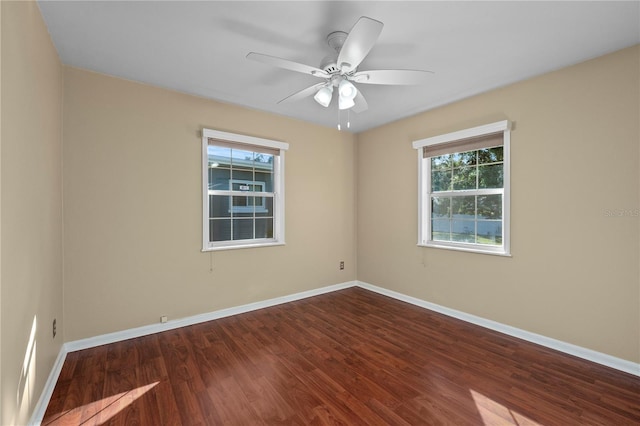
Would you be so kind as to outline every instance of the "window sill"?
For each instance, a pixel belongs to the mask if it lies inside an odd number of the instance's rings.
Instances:
[[[416,244],[420,247],[423,247],[459,251],[498,256],[505,257],[512,257],[511,253],[501,250],[490,249],[488,250],[477,246],[457,245],[452,245],[430,242],[432,243],[422,243]]]
[[[262,243],[254,242],[245,244],[223,245],[212,247],[203,248],[200,252],[207,252],[227,250],[241,249],[254,248],[266,247],[277,246],[281,246],[285,245],[285,242],[275,241],[266,242]]]

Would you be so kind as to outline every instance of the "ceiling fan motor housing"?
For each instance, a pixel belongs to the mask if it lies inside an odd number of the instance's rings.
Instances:
[[[319,68],[330,74],[340,73],[340,69],[337,64],[338,55],[348,35],[346,32],[340,31],[334,31],[327,36],[327,43],[335,52],[328,55],[323,59]]]
[[[348,35],[348,33],[341,31],[334,31],[327,36],[327,42],[329,46],[337,52],[339,52],[344,44],[345,41]]]
[[[337,53],[333,53],[328,55],[323,58],[320,65],[320,69],[321,69],[329,74],[339,73],[340,71],[337,65]]]

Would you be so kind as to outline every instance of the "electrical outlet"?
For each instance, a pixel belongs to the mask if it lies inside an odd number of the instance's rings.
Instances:
[[[52,330],[53,338],[55,338],[57,333],[57,323],[55,317],[53,320],[52,326]]]
[[[168,321],[168,317],[166,316],[161,316],[160,318],[160,322],[162,323],[166,323]]]
[[[345,264],[344,266],[344,261],[340,261],[339,268],[340,270],[344,270]]]

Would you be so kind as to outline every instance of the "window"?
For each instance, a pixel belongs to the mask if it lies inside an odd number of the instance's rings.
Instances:
[[[203,251],[263,246],[284,244],[284,152],[289,147],[286,143],[213,130],[204,129],[202,145],[203,193]]]
[[[419,236],[418,245],[433,247],[506,255],[510,255],[509,232],[509,186],[510,166],[509,162],[510,126],[509,121],[503,121],[413,142],[413,147],[418,150],[419,172]]]

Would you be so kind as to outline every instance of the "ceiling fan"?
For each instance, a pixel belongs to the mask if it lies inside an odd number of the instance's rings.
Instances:
[[[249,59],[289,70],[311,75],[325,80],[301,90],[279,101],[278,103],[297,101],[306,97],[313,95],[316,102],[324,107],[328,107],[332,100],[335,87],[338,92],[338,106],[340,110],[353,108],[354,112],[361,112],[368,109],[367,102],[362,94],[353,83],[388,85],[417,85],[425,83],[431,71],[398,69],[388,70],[377,70],[359,71],[358,67],[370,51],[376,42],[384,26],[382,22],[363,16],[355,24],[349,33],[338,31],[330,33],[327,37],[327,42],[335,51],[323,59],[319,67],[314,67],[285,59],[263,54],[252,52],[247,55]]]

